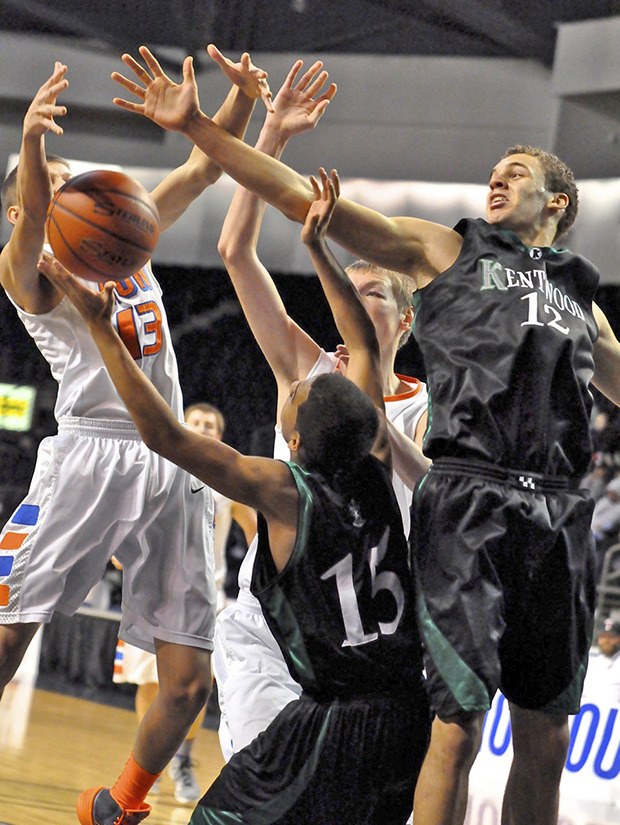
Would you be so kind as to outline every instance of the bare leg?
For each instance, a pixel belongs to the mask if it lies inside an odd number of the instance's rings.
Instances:
[[[136,762],[146,771],[153,774],[160,773],[174,755],[185,738],[193,722],[207,701],[211,686],[210,652],[195,647],[173,644],[156,640],[159,686],[159,692],[146,712],[138,730],[133,752]]]
[[[467,806],[469,773],[479,749],[484,713],[475,713],[448,720],[435,719],[432,728],[430,745],[417,784],[414,800],[414,825],[460,825],[464,820]]]
[[[559,786],[569,744],[568,720],[566,715],[552,716],[539,711],[522,709],[510,704],[513,740],[514,756],[505,792],[502,813],[502,825],[556,825],[558,819],[559,801]]]
[[[159,685],[155,682],[151,683],[138,684],[135,698],[135,710],[140,724],[148,709],[155,699],[159,690]]]
[[[40,626],[40,623],[18,623],[0,626],[0,698],[9,681],[13,678],[22,660],[29,645]]]

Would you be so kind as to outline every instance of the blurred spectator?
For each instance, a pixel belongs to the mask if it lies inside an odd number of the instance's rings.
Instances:
[[[596,639],[597,648],[590,651],[587,673],[584,686],[583,699],[592,701],[616,704],[620,704],[620,620],[608,618],[603,621],[598,630]]]
[[[602,497],[605,493],[606,487],[610,479],[610,470],[598,457],[593,463],[593,465],[589,472],[585,475],[581,482],[580,487],[588,490],[596,503]]]
[[[606,485],[604,496],[598,500],[594,508],[592,520],[592,529],[595,541],[596,551],[596,580],[598,584],[605,554],[609,547],[619,540],[620,526],[620,477],[616,477]]]

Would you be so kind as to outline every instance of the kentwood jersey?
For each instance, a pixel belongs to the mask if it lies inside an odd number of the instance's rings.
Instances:
[[[334,491],[319,474],[307,472],[297,465],[287,462],[301,496],[297,535],[291,559],[278,575],[271,553],[266,522],[259,514],[258,551],[252,575],[252,591],[260,602],[266,621],[281,649],[291,673],[306,692],[318,700],[408,690],[421,684],[421,648],[414,614],[413,587],[407,562],[407,549],[388,469],[373,457],[366,458],[345,496]]]
[[[16,306],[16,310],[26,329],[49,364],[53,375],[59,386],[55,410],[56,419],[67,416],[132,421],[115,388],[92,337],[80,315],[68,298],[64,297],[50,313],[35,315],[27,313]],[[180,420],[182,419],[182,401],[176,358],[172,346],[161,290],[148,264],[136,274],[118,283],[114,291],[113,322],[128,350]],[[98,291],[99,284],[83,281],[84,285],[93,291]]]
[[[593,374],[592,348],[598,332],[592,313],[592,301],[598,282],[598,271],[589,261],[564,249],[526,247],[513,232],[495,228],[482,219],[464,219],[454,229],[463,236],[463,246],[455,265],[413,295],[416,309],[414,333],[426,361],[429,396],[429,423],[423,452],[432,459],[444,456],[486,461],[510,468],[525,469],[552,476],[580,476],[586,470],[591,454],[589,427],[591,396],[588,386]]]

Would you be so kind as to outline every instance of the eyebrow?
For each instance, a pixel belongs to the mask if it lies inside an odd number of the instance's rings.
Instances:
[[[506,169],[510,170],[516,167],[519,167],[531,173],[531,170],[522,162],[518,161],[514,161],[507,164]],[[497,166],[490,171],[489,178],[496,172]]]

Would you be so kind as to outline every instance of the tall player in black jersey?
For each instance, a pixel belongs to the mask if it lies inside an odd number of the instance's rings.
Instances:
[[[571,225],[577,210],[577,192],[570,170],[553,155],[522,145],[509,150],[491,172],[485,220],[463,221],[454,229],[412,217],[387,217],[340,197],[329,226],[329,235],[355,255],[410,276],[418,290],[415,332],[427,365],[431,404],[425,451],[435,464],[418,488],[412,543],[420,577],[419,605],[433,705],[438,713],[415,801],[415,825],[456,825],[464,819],[469,771],[477,752],[483,715],[498,687],[503,689],[511,705],[514,759],[504,798],[503,822],[510,825],[550,825],[557,820],[560,778],[568,745],[568,714],[577,712],[590,633],[594,592],[591,573],[590,503],[576,487],[589,459],[590,381],[616,404],[620,403],[620,345],[602,311],[592,302],[599,276],[594,266],[578,256],[552,246]],[[304,222],[313,199],[313,189],[300,174],[223,133],[201,110],[189,57],[180,86],[156,74],[118,81],[138,102],[115,99],[116,104],[188,137],[238,182],[298,222]],[[210,46],[210,54],[218,63],[222,56]]]
[[[391,482],[391,456],[383,405],[383,387],[379,347],[373,325],[356,290],[325,245],[324,235],[338,195],[338,176],[321,171],[321,186],[313,179],[316,196],[302,232],[349,353],[348,378],[332,373],[293,383],[281,414],[283,434],[291,450],[291,462],[243,456],[215,439],[195,433],[177,422],[170,409],[133,361],[111,324],[109,312],[112,283],[100,295],[87,290],[57,262],[40,261],[42,271],[71,298],[85,319],[118,390],[149,447],[225,494],[259,510],[259,543],[251,586],[291,671],[304,690],[300,699],[287,704],[263,733],[234,755],[196,808],[191,825],[231,821],[296,825],[303,822],[404,825],[410,813],[412,795],[430,735],[430,712],[422,677],[422,654],[401,517]]]

